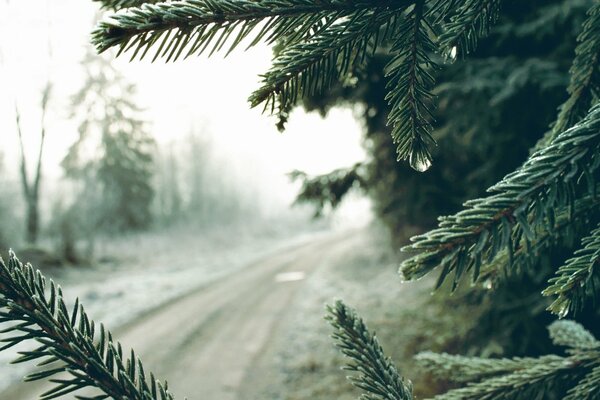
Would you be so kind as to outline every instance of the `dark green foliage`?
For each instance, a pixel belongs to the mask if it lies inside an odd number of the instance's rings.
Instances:
[[[451,272],[455,273],[455,283],[467,272],[472,272],[475,281],[478,277],[482,263],[493,260],[501,249],[506,249],[511,260],[517,243],[522,240],[531,241],[536,239],[535,231],[547,224],[551,230],[558,214],[562,208],[574,209],[577,201],[575,193],[583,191],[595,196],[594,176],[600,164],[597,154],[600,143],[600,107],[595,107],[586,118],[572,129],[561,134],[547,147],[533,154],[523,166],[488,190],[492,195],[465,203],[465,209],[457,214],[440,219],[439,228],[411,239],[415,242],[402,250],[420,253],[402,263],[401,271],[408,279],[422,276],[438,265],[442,266],[442,279]]]
[[[556,273],[556,277],[549,280],[550,286],[544,290],[544,294],[550,296],[558,296],[549,309],[554,312],[560,314],[565,314],[570,311],[575,312],[581,309],[587,302],[591,301],[596,305],[600,287],[600,227],[591,232],[590,236],[586,237],[582,240],[582,248],[576,251],[573,258],[569,259],[564,265],[560,267]]]
[[[580,325],[571,321],[558,321],[549,326],[550,335],[555,345],[566,347],[567,356],[548,355],[537,358],[527,358],[497,359],[460,356],[427,352],[418,354],[416,359],[421,368],[439,379],[449,380],[465,386],[434,397],[438,400],[525,399],[596,398],[598,391],[594,384],[600,383],[597,370],[600,366],[600,342]],[[333,337],[340,350],[351,360],[345,369],[359,374],[351,376],[352,383],[367,392],[366,399],[412,399],[412,386],[401,378],[391,360],[385,357],[375,336],[369,332],[361,318],[352,310],[339,301],[328,308],[327,318],[335,329]]]
[[[144,4],[152,4],[162,2],[159,0],[93,0],[102,3],[103,8],[115,10],[115,11],[126,8],[137,7],[141,6]]]
[[[392,361],[384,355],[383,351],[374,334],[370,333],[361,318],[356,315],[355,311],[349,308],[341,301],[337,301],[334,305],[327,307],[328,313],[326,318],[334,328],[333,338],[337,346],[350,360],[345,369],[357,374],[350,378],[353,384],[368,393],[361,396],[365,400],[412,400],[412,385],[402,379]]]
[[[576,50],[576,54],[571,71],[571,80],[568,88],[569,98],[562,106],[557,120],[552,131],[552,135],[546,139],[549,140],[575,123],[585,115],[592,101],[600,96],[600,3],[596,2],[594,6],[588,11],[588,17],[583,26],[583,30],[578,39],[579,44]]]
[[[498,17],[501,0],[466,0],[460,5],[456,13],[445,25],[445,29],[439,40],[441,45],[445,47],[445,56],[451,60],[456,58],[459,51],[464,54],[471,52],[477,48],[478,38],[485,37],[489,34],[490,27],[495,23]]]
[[[600,364],[600,343],[580,325],[571,321],[560,321],[552,324],[549,328],[551,337],[555,344],[567,348],[567,356],[548,355],[536,358],[490,359],[439,354],[427,352],[417,355],[417,361],[425,370],[440,378],[449,379],[466,385],[465,387],[451,390],[433,398],[441,400],[476,399],[530,399],[595,398],[593,392],[598,390],[586,391],[581,383],[595,379],[595,370]]]
[[[361,173],[363,168],[362,164],[356,164],[352,168],[335,170],[328,174],[310,178],[304,173],[300,171],[294,171],[290,174],[291,180],[298,180],[302,181],[302,187],[297,197],[296,203],[310,203],[316,205],[316,211],[315,216],[320,216],[328,205],[332,208],[337,207],[345,195],[354,188],[361,188],[365,184],[361,176]]]
[[[199,25],[214,23],[213,29],[225,32],[222,36],[197,34],[195,43],[212,44],[213,52],[225,44],[234,20],[242,25],[232,44],[234,48],[248,33],[257,19],[272,17],[273,25],[258,33],[259,40],[271,29],[270,41],[278,41],[281,46],[275,57],[274,66],[265,76],[265,87],[254,94],[253,105],[264,102],[280,115],[280,126],[285,122],[290,109],[300,97],[311,98],[322,111],[338,98],[365,104],[365,118],[369,132],[370,167],[355,167],[314,178],[304,177],[303,198],[316,200],[320,207],[339,204],[339,198],[357,181],[365,190],[374,191],[379,215],[391,214],[416,191],[400,179],[396,168],[382,168],[390,158],[391,143],[382,140],[383,120],[392,122],[392,137],[400,158],[409,158],[414,168],[424,170],[430,164],[433,138],[439,138],[443,169],[435,173],[427,194],[414,198],[421,205],[438,189],[442,203],[459,208],[461,198],[480,195],[481,183],[491,184],[503,174],[509,174],[490,189],[490,195],[465,203],[465,210],[440,219],[440,228],[418,237],[407,249],[418,254],[403,263],[402,271],[406,278],[418,278],[441,265],[440,286],[451,272],[453,290],[468,272],[474,281],[484,278],[495,286],[503,272],[527,273],[540,265],[539,254],[568,248],[597,221],[598,138],[600,109],[595,105],[597,43],[596,5],[591,1],[544,1],[525,3],[512,1],[470,0],[462,2],[416,1],[392,7],[385,3],[321,3],[321,15],[312,2],[279,2],[280,9],[259,10],[268,3],[184,2],[174,7],[146,7],[102,25],[94,37],[100,49],[115,45],[144,52],[156,42],[151,37],[178,27],[181,37],[163,41],[181,53]],[[454,392],[450,396],[502,398],[542,396],[555,385],[565,388],[558,376],[583,373],[577,364],[567,367],[558,362],[538,365],[520,375],[504,377]],[[569,93],[577,106],[564,105],[556,125],[529,160],[510,174],[527,156],[527,149],[546,132],[568,80],[566,71],[573,57],[574,39],[579,34],[579,42],[572,67]],[[432,74],[442,56],[449,61],[471,52],[471,59],[456,63],[440,73],[435,87]],[[542,383],[522,391],[517,380]],[[438,111],[432,112],[432,93],[438,94]],[[328,89],[331,97],[324,101],[316,97]],[[588,9],[588,20],[580,31],[583,14]],[[369,69],[380,56],[382,60],[378,69]],[[189,54],[204,50],[192,44]],[[534,103],[536,112],[522,113]],[[390,99],[390,108],[381,105],[383,99]],[[223,12],[220,20],[215,19],[214,11]],[[380,72],[385,70],[390,79],[386,82]],[[580,96],[577,91],[588,91],[591,95]],[[171,50],[160,55],[178,56]],[[339,44],[333,40],[331,33],[340,38]],[[547,276],[546,265],[539,276]],[[397,20],[385,20],[396,13]],[[381,57],[377,49],[388,52]]]
[[[320,94],[346,76],[355,68],[364,62],[366,58],[377,46],[386,41],[398,30],[399,20],[397,13],[385,10],[375,9],[367,12],[359,13],[312,37],[310,42],[285,46],[274,61],[271,69],[263,76],[263,86],[254,92],[249,100],[253,107],[265,102],[265,108],[271,106],[272,111],[276,106],[286,109],[296,104],[299,96]],[[381,25],[387,25],[382,35],[378,30]],[[286,37],[284,44],[292,40]],[[345,60],[339,66],[337,60]],[[318,79],[310,78],[318,75]]]
[[[50,379],[56,385],[42,395],[41,399],[53,399],[86,388],[96,388],[103,392],[92,396],[79,396],[80,399],[100,399],[173,400],[173,396],[168,392],[167,385],[156,380],[152,374],[146,374],[140,361],[132,350],[130,355],[124,354],[120,344],[113,340],[112,334],[101,325],[97,328],[94,322],[89,319],[82,305],[76,300],[70,312],[67,308],[61,289],[30,265],[24,265],[11,253],[7,265],[0,258],[0,322],[6,326],[2,333],[14,334],[3,339],[2,351],[25,341],[36,341],[40,345],[33,350],[21,351],[20,356],[14,363],[37,361],[40,369],[28,375],[24,380],[31,381]]]
[[[376,213],[388,226],[394,235],[408,225],[430,227],[438,216],[456,212],[464,200],[481,196],[484,189],[521,164],[528,154],[528,149],[536,143],[556,116],[556,109],[563,100],[568,78],[567,70],[573,56],[575,41],[590,1],[536,2],[524,9],[522,3],[504,1],[499,23],[468,58],[446,66],[438,73],[437,84],[433,89],[438,105],[435,115],[433,136],[438,144],[432,153],[438,161],[426,174],[415,174],[403,165],[395,162],[394,146],[389,137],[391,133],[387,120],[390,108],[385,100],[387,92],[383,70],[391,57],[383,52],[372,57],[365,66],[355,72],[354,84],[337,84],[323,96],[311,96],[303,102],[306,109],[319,111],[324,114],[335,105],[357,105],[365,130],[365,145],[368,155],[362,170],[365,191],[374,200]]]
[[[404,159],[409,158],[410,165],[416,170],[422,172],[427,170],[431,165],[432,158],[429,148],[436,143],[431,135],[432,127],[430,121],[433,117],[430,105],[433,96],[431,90],[434,84],[434,79],[429,70],[434,69],[435,65],[429,55],[435,51],[435,45],[431,38],[434,34],[426,18],[425,0],[419,0],[403,19],[396,33],[397,37],[390,49],[393,56],[386,67],[387,87],[389,91],[387,97],[391,110],[388,118],[392,127],[392,138],[397,147],[398,159]]]
[[[168,61],[209,51],[211,54],[222,49],[229,52],[245,41],[251,46],[263,41],[272,44],[279,41],[281,48],[274,60],[272,68],[263,76],[263,86],[251,95],[250,102],[253,106],[261,105],[280,116],[279,126],[283,126],[287,112],[301,97],[319,95],[362,67],[379,48],[386,48],[392,57],[387,66],[389,81],[390,123],[393,127],[392,136],[396,144],[399,159],[409,159],[411,166],[420,172],[428,169],[431,163],[431,147],[435,142],[431,135],[431,115],[434,57],[440,58],[440,47],[433,42],[437,29],[445,29],[445,21],[461,21],[466,12],[468,18],[480,8],[474,4],[467,9],[444,6],[443,2],[374,0],[364,1],[329,0],[325,1],[303,0],[218,1],[190,0],[155,5],[149,4],[114,16],[102,22],[93,34],[93,41],[100,52],[112,47],[118,47],[121,52],[132,51],[132,58],[143,58],[154,47],[154,58],[163,57]],[[487,33],[493,18],[476,18],[472,22],[473,27],[457,36],[461,37]],[[113,3],[109,0],[104,3],[110,7]]]
[[[135,87],[127,82],[105,59],[88,53],[83,63],[86,68],[87,77],[83,88],[73,97],[73,115],[80,124],[78,140],[72,145],[62,164],[68,177],[73,179],[80,184],[79,200],[93,208],[83,211],[92,222],[92,229],[100,228],[107,231],[117,231],[143,229],[149,227],[152,221],[151,206],[154,194],[152,180],[154,164],[153,155],[154,140],[150,136],[145,122],[139,118],[140,111],[131,98],[135,93]],[[89,148],[95,152],[90,155]]]

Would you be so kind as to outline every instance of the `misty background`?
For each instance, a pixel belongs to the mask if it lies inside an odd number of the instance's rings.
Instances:
[[[335,110],[325,119],[316,114],[298,110],[293,113],[287,131],[283,135],[276,130],[274,119],[264,116],[260,109],[249,109],[247,96],[258,85],[259,73],[267,69],[271,58],[271,49],[262,45],[248,52],[236,52],[225,59],[219,53],[210,59],[194,57],[174,64],[139,62],[130,63],[126,56],[115,59],[113,54],[98,55],[112,65],[124,77],[124,83],[136,86],[130,98],[140,110],[137,117],[143,121],[149,137],[155,141],[152,185],[155,192],[152,207],[154,213],[164,213],[165,192],[175,186],[183,208],[194,202],[192,183],[202,173],[206,191],[226,193],[236,201],[241,212],[271,219],[286,214],[299,188],[286,175],[296,168],[316,175],[335,168],[350,165],[364,158],[360,136],[361,128],[350,108]],[[3,179],[13,199],[19,195],[19,149],[15,113],[15,103],[19,110],[29,174],[33,174],[39,147],[42,90],[49,81],[52,85],[46,112],[46,138],[42,161],[42,175],[40,191],[41,228],[49,223],[52,206],[59,202],[68,202],[69,183],[61,164],[68,150],[78,138],[78,122],[74,115],[73,97],[85,83],[85,67],[81,64],[86,56],[94,53],[89,42],[90,29],[99,17],[97,5],[91,2],[66,1],[58,3],[2,1],[0,5],[0,34],[4,39],[0,44],[0,130],[2,134]],[[352,219],[360,212],[364,221],[368,208],[364,200],[353,204]],[[190,138],[194,138],[195,146],[189,146]],[[19,207],[11,207],[11,212],[15,214]],[[10,246],[16,246],[14,234]],[[155,218],[155,222],[166,222]]]

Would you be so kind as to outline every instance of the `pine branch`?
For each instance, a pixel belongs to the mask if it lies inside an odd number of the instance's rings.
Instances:
[[[391,109],[388,119],[393,128],[392,135],[394,142],[397,146],[398,160],[409,159],[410,166],[418,171],[425,171],[430,167],[432,159],[429,147],[436,143],[431,135],[432,127],[430,121],[432,119],[431,108],[432,95],[431,90],[434,84],[434,79],[429,70],[436,67],[428,54],[437,50],[431,38],[431,28],[425,18],[425,0],[419,0],[409,12],[399,28],[397,38],[390,51],[394,56],[386,68],[386,75],[389,79],[387,86],[389,91],[386,97],[390,105]]]
[[[437,0],[432,4],[430,6],[430,13],[434,18],[434,23],[437,24],[447,21],[452,17],[457,9],[463,5],[460,5],[465,0]]]
[[[423,352],[416,355],[415,359],[421,369],[432,374],[437,378],[447,380],[458,383],[466,383],[486,380],[502,374],[508,374],[530,369],[541,363],[559,363],[565,359],[554,355],[550,355],[539,358],[533,358],[529,357],[523,358],[517,357],[509,359],[505,358],[498,359],[475,357],[468,357],[443,353]]]
[[[543,138],[542,143],[547,143],[553,139],[560,133],[572,126],[583,118],[589,108],[600,96],[600,1],[596,0],[594,5],[589,9],[587,18],[583,25],[583,30],[578,39],[579,43],[575,51],[575,57],[570,72],[570,83],[568,87],[569,99],[561,106],[558,118],[549,136]]]
[[[439,228],[411,239],[414,243],[401,249],[406,252],[420,253],[402,263],[401,273],[410,280],[426,274],[438,265],[442,265],[441,281],[451,272],[455,272],[455,283],[467,271],[472,270],[476,280],[480,264],[492,261],[501,249],[506,249],[511,255],[522,236],[531,241],[535,240],[536,227],[548,220],[552,220],[554,209],[568,206],[573,209],[575,202],[575,189],[581,177],[587,177],[588,192],[595,193],[593,174],[599,167],[598,149],[600,145],[600,105],[593,108],[583,121],[557,137],[550,146],[537,152],[521,167],[488,190],[494,194],[487,197],[466,202],[464,210],[454,215],[440,219]]]
[[[455,58],[458,52],[462,54],[467,54],[476,48],[479,39],[488,35],[491,27],[498,18],[501,0],[467,0],[457,9],[454,15],[444,27],[444,32],[440,37],[440,44],[445,49],[445,53],[451,60]]]
[[[308,176],[303,172],[299,171],[295,171],[290,174],[291,181],[301,181],[302,185],[294,203],[309,203],[316,206],[315,217],[322,215],[324,209],[328,206],[332,209],[337,208],[348,193],[354,188],[361,188],[365,186],[364,167],[363,163],[358,163],[349,168],[337,169],[326,174],[313,177]]]
[[[556,276],[550,279],[550,286],[544,290],[543,294],[547,296],[558,296],[556,300],[550,305],[548,309],[562,317],[566,315],[569,311],[576,312],[582,309],[587,300],[591,298],[593,303],[595,304],[599,295],[598,291],[600,288],[600,224],[599,227],[592,231],[589,236],[585,237],[582,241],[582,248],[576,251],[573,258],[569,259],[565,264],[558,269]]]
[[[561,320],[553,322],[548,328],[549,333],[553,343],[558,346],[568,347],[573,350],[587,350],[600,349],[600,342],[588,331],[581,325],[576,322],[568,320]]]
[[[379,45],[389,39],[397,30],[398,15],[399,11],[380,8],[358,10],[341,22],[336,24],[305,41],[286,45],[282,52],[273,61],[271,69],[263,76],[263,86],[254,92],[249,99],[253,107],[263,103],[266,110],[270,105],[272,113],[276,105],[285,109],[294,105],[299,97],[320,94],[353,70],[357,64],[363,64],[367,56],[371,55]]]
[[[30,265],[23,265],[11,251],[8,263],[0,259],[0,323],[9,323],[2,333],[11,333],[15,335],[2,339],[3,344],[0,350],[5,350],[24,341],[33,340],[41,344],[35,350],[20,352],[21,356],[13,362],[18,363],[36,360],[43,369],[26,376],[25,381],[48,379],[58,374],[67,373],[72,377],[51,379],[57,385],[42,395],[41,400],[52,399],[88,387],[100,389],[104,394],[98,396],[94,399],[173,400],[173,396],[168,392],[167,387],[155,379],[153,375],[147,376],[140,361],[132,350],[129,357],[124,355],[120,344],[114,341],[110,332],[101,325],[98,331],[94,322],[89,319],[82,306],[77,299],[71,312],[68,311],[63,298],[62,290],[51,281],[47,284],[46,278]]]
[[[490,283],[502,276],[506,276],[513,272],[517,272],[533,268],[538,257],[552,247],[565,245],[571,241],[576,232],[577,225],[582,225],[583,230],[594,223],[588,219],[598,210],[598,193],[575,200],[573,208],[569,207],[551,211],[546,219],[545,224],[535,227],[535,236],[532,241],[523,236],[512,252],[505,250],[500,251],[492,261],[481,266],[481,273],[474,271],[473,276],[477,276],[477,282],[483,282]]]
[[[570,389],[567,396],[562,400],[597,400],[600,396],[600,364],[594,368],[574,387]]]
[[[571,386],[569,393],[578,393],[586,388],[587,382],[593,382],[595,369],[600,365],[600,347],[598,341],[580,325],[572,321],[557,321],[549,327],[551,338],[556,345],[565,346],[569,348],[567,357],[548,355],[537,358],[490,359],[486,358],[457,356],[448,354],[422,353],[416,356],[417,363],[427,371],[440,378],[469,384],[463,388],[455,389],[434,397],[434,400],[467,400],[546,398],[557,395]]]
[[[350,378],[355,386],[367,392],[362,398],[366,400],[413,400],[412,385],[402,379],[392,361],[384,356],[383,351],[375,335],[370,333],[362,320],[355,312],[340,301],[336,301],[335,305],[327,307],[328,313],[326,319],[330,322],[334,329],[333,337],[337,346],[350,360],[345,369],[358,374]]]
[[[108,9],[116,11],[121,9],[128,8],[140,7],[144,4],[153,4],[163,2],[166,0],[92,0],[96,2],[102,3],[102,8]]]
[[[226,47],[230,52],[235,48],[256,29],[260,28],[248,47],[263,41],[270,44],[284,38],[289,42],[299,38],[305,38],[320,31],[312,31],[314,27],[328,26],[334,21],[347,16],[356,11],[388,6],[396,6],[399,2],[391,0],[352,1],[346,0],[202,0],[187,0],[170,3],[146,4],[141,7],[121,12],[102,22],[92,34],[92,40],[98,51],[102,52],[112,47],[119,47],[119,53],[132,50],[132,58],[143,58],[152,47],[158,46],[153,59],[164,56],[168,60],[176,60],[186,50],[185,58],[195,54],[200,54],[210,49],[210,54]],[[323,26],[323,19],[327,21]]]
[[[563,382],[582,372],[580,365],[580,360],[548,356],[542,358],[533,366],[504,375],[484,380],[480,382],[470,384],[465,387],[451,390],[443,394],[436,396],[431,400],[480,400],[503,399],[529,399],[536,398],[540,399],[547,398],[556,393],[556,389],[560,386],[559,382]]]
[[[93,41],[99,52],[118,45],[120,52],[133,51],[132,58],[144,58],[151,48],[157,47],[153,58],[166,57],[168,61],[208,51],[212,53],[225,48],[230,52],[260,27],[249,47],[263,41],[271,44],[281,39],[286,45],[263,78],[263,86],[252,94],[249,100],[253,107],[262,104],[273,113],[277,107],[281,126],[285,123],[286,112],[300,96],[321,93],[364,61],[378,46],[391,37],[397,37],[391,51],[396,55],[387,68],[389,94],[387,98],[391,106],[390,121],[394,128],[392,134],[398,150],[398,159],[409,159],[411,166],[420,171],[428,169],[431,164],[430,146],[436,143],[431,136],[431,89],[435,81],[429,70],[435,66],[429,55],[437,50],[431,38],[434,34],[427,20],[425,0],[409,1],[376,0],[351,2],[347,0],[258,0],[189,0],[166,4],[148,5],[114,15],[112,19],[102,22],[93,34]],[[400,23],[400,12],[408,7],[408,11]]]

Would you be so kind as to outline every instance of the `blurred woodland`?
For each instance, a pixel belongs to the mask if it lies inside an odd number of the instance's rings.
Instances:
[[[209,132],[204,128],[190,125],[188,132],[179,133],[166,143],[158,144],[152,136],[151,122],[137,104],[136,87],[114,67],[106,56],[98,56],[90,46],[81,64],[84,75],[83,85],[72,95],[66,117],[77,125],[78,134],[62,159],[60,179],[47,180],[44,158],[49,141],[63,140],[54,132],[49,136],[46,122],[48,110],[54,100],[53,83],[48,81],[39,94],[37,130],[24,128],[19,105],[15,99],[14,121],[17,131],[6,133],[18,138],[19,148],[10,151],[18,161],[18,176],[11,174],[5,157],[0,158],[0,179],[5,190],[0,195],[0,247],[16,249],[23,257],[46,268],[65,264],[86,265],[103,256],[96,252],[96,242],[100,239],[180,225],[192,226],[203,232],[216,225],[225,226],[243,221],[247,224],[258,221],[264,209],[256,188],[246,187],[216,152]],[[3,154],[8,154],[9,150],[4,147]]]

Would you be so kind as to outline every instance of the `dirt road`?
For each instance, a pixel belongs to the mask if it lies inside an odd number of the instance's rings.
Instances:
[[[253,362],[266,351],[280,328],[282,318],[306,278],[316,269],[324,267],[338,256],[359,245],[359,235],[355,232],[332,235],[316,242],[288,248],[248,266],[239,272],[222,279],[161,307],[117,331],[116,336],[126,348],[133,347],[141,357],[147,371],[152,370],[157,377],[168,380],[170,389],[178,399],[234,400],[247,398],[241,391],[241,385],[250,372],[254,379],[269,380],[271,371],[257,371],[259,363]],[[40,384],[19,384],[0,394],[1,400],[34,400],[48,387]]]

